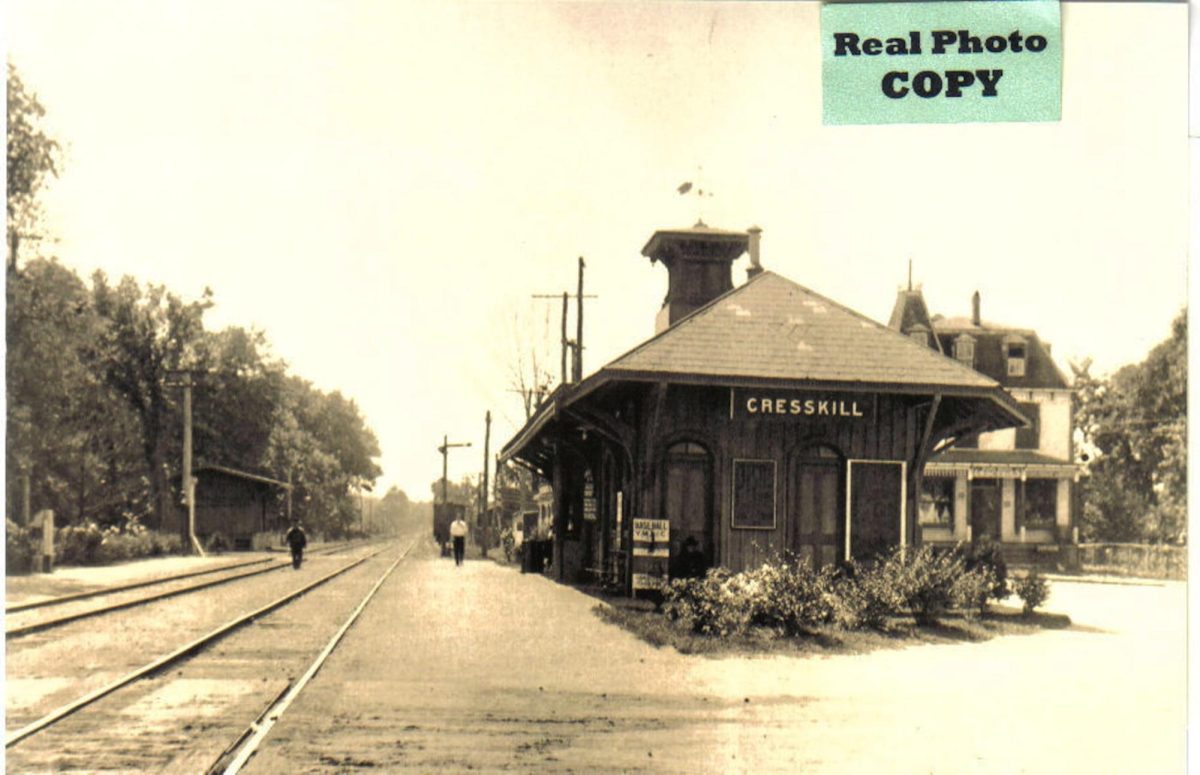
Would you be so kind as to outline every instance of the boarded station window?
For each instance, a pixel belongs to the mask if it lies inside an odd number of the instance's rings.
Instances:
[[[868,560],[885,553],[901,543],[901,519],[903,512],[903,490],[904,470],[901,463],[889,461],[854,461],[851,468],[850,521],[850,554],[853,559]]]
[[[776,525],[775,503],[776,481],[776,461],[766,460],[733,460],[733,495],[732,524],[733,528],[756,529],[774,529]]]

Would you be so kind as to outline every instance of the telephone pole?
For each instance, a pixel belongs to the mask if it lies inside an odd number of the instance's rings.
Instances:
[[[448,453],[451,448],[464,447],[471,447],[471,442],[459,443],[448,443],[448,436],[444,436],[443,444],[437,448],[443,459],[442,492],[442,504],[448,504],[447,481]]]
[[[576,298],[577,309],[576,324],[576,338],[572,340],[568,338],[568,314],[570,294],[567,290],[557,294],[533,294],[532,299],[562,299],[562,315],[560,343],[561,347],[561,379],[563,384],[582,381],[583,319],[583,300],[598,298],[597,295],[584,294],[584,273],[585,263],[583,257],[578,258],[578,284]],[[568,371],[568,350],[574,353],[570,371]]]
[[[484,444],[481,501],[481,532],[482,536],[481,549],[483,558],[487,558],[487,554],[490,535],[490,516],[488,511],[489,459],[490,429],[491,419],[489,409],[485,415],[485,435]]]
[[[187,509],[187,529],[186,546],[203,557],[205,554],[195,535],[195,490],[196,482],[193,476],[193,448],[192,434],[193,430],[192,389],[195,385],[193,370],[174,370],[167,373],[168,379],[164,384],[169,387],[180,387],[183,391],[183,427],[182,474],[181,481]]]
[[[583,304],[584,292],[584,276],[585,262],[581,255],[578,259],[577,313],[576,317],[577,323],[577,334],[575,344],[574,379],[576,383],[582,381],[583,367],[583,332],[584,308]]]

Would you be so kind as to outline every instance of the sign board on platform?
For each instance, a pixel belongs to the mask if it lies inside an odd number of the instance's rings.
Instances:
[[[668,580],[666,575],[658,575],[642,573],[632,573],[632,586],[634,590],[660,590],[665,588]]]
[[[635,518],[633,522],[633,544],[632,551],[633,561],[632,586],[634,590],[656,590],[664,588],[669,578],[667,569],[670,557],[670,521],[665,519]]]
[[[633,542],[654,543],[668,543],[670,527],[668,520],[636,518],[633,521]]]

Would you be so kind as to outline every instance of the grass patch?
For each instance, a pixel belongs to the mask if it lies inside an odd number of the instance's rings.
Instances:
[[[697,634],[680,622],[670,620],[661,613],[645,605],[597,605],[592,611],[602,620],[620,627],[655,647],[671,647],[680,653],[713,656],[742,656],[860,654],[882,649],[891,649],[931,643],[980,642],[999,636],[1032,634],[1047,629],[1062,629],[1072,625],[1066,615],[1036,612],[1028,617],[1019,611],[1001,607],[995,608],[982,618],[966,618],[952,614],[945,615],[937,624],[916,625],[909,616],[890,618],[884,628],[879,630],[846,630],[831,626],[818,627],[794,638],[766,628],[752,628],[745,634],[724,638]]]

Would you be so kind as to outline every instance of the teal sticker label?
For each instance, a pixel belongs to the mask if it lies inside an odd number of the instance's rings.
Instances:
[[[1061,117],[1061,21],[1059,0],[952,0],[943,2],[825,3],[821,9],[823,112],[825,124],[852,124],[1058,121]]]

